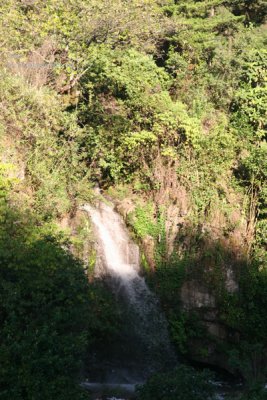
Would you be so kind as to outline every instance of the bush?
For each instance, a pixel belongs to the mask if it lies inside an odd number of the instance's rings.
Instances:
[[[137,393],[137,399],[140,400],[206,400],[213,397],[213,388],[211,382],[211,375],[209,371],[205,371],[199,372],[190,367],[181,365],[171,372],[158,374],[151,377],[144,386],[138,388]]]
[[[1,241],[0,260],[0,357],[1,361],[0,370],[0,399],[7,399],[48,399],[72,399],[79,394],[78,380],[83,353],[85,349],[87,332],[88,294],[87,282],[81,265],[72,256],[61,249],[54,239],[45,238],[29,245],[17,240],[11,243],[10,238],[6,237],[7,243]]]

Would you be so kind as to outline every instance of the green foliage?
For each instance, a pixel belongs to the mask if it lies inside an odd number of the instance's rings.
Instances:
[[[8,173],[11,169],[12,171],[13,166],[11,165],[1,163],[0,166],[0,198],[1,204],[5,204],[7,199],[8,194],[15,180],[11,178],[8,177]]]
[[[230,346],[229,351],[230,358],[229,360],[233,368],[240,373],[245,378],[248,390],[252,391],[257,387],[262,387],[265,379],[267,366],[266,361],[266,349],[267,345],[266,338],[266,320],[264,316],[267,308],[266,297],[266,290],[267,286],[266,275],[266,270],[259,270],[258,266],[252,265],[243,269],[239,284],[240,285],[239,292],[231,295],[225,293],[221,307],[221,320],[225,323],[232,329],[239,333],[239,339],[235,346]]]
[[[243,84],[237,93],[234,105],[233,121],[240,134],[242,139],[242,144],[246,140],[247,155],[243,156],[240,163],[239,172],[242,182],[247,188],[253,199],[255,211],[255,219],[259,219],[256,228],[255,254],[265,263],[265,257],[261,255],[265,252],[266,238],[263,226],[266,224],[267,194],[266,182],[267,174],[267,167],[266,158],[267,154],[266,139],[266,129],[267,125],[266,112],[267,90],[266,82],[267,78],[266,71],[266,51],[255,49],[245,58],[241,75]]]
[[[0,323],[1,327],[0,350],[1,357],[0,376],[1,385],[0,395],[2,399],[49,399],[54,398],[63,399],[70,399],[74,396],[79,396],[79,390],[76,384],[86,343],[87,329],[87,318],[83,317],[88,314],[88,286],[83,271],[82,265],[60,246],[56,239],[51,237],[44,237],[27,244],[29,238],[20,237],[8,229],[1,236],[0,267],[1,283],[1,300]]]
[[[0,87],[0,98],[3,105],[1,118],[6,127],[5,139],[12,143],[14,154],[11,159],[14,164],[18,158],[24,159],[24,169],[26,173],[26,179],[25,186],[29,186],[34,193],[34,209],[47,218],[52,218],[66,213],[71,210],[73,198],[81,192],[81,182],[83,181],[87,184],[85,167],[83,163],[79,163],[80,157],[78,152],[79,142],[83,136],[82,130],[78,126],[74,114],[65,113],[55,93],[47,89],[37,90],[28,86],[21,79],[13,77],[0,69],[1,82]],[[7,156],[9,151],[5,148],[1,151]]]
[[[243,341],[238,347],[230,351],[230,363],[231,367],[238,371],[242,373],[246,380],[248,386],[248,390],[251,392],[257,388],[263,387],[265,383],[266,370],[267,366],[264,363],[264,346],[260,343],[250,343]]]
[[[121,198],[127,196],[126,184],[138,195],[145,198],[128,217],[138,239],[150,238],[155,244],[154,254],[157,268],[150,282],[158,294],[169,319],[172,336],[177,348],[186,354],[188,339],[198,328],[197,321],[180,311],[179,290],[194,257],[202,252],[196,274],[208,264],[211,270],[208,278],[200,274],[219,294],[220,319],[240,335],[240,346],[235,346],[234,359],[238,369],[249,381],[254,379],[248,371],[253,364],[250,359],[258,348],[266,352],[266,275],[266,217],[267,213],[266,120],[266,35],[265,31],[266,5],[264,0],[142,1],[37,0],[33,1],[7,0],[0,5],[0,106],[1,163],[0,170],[0,234],[3,245],[0,255],[3,259],[3,307],[7,307],[1,317],[8,350],[4,351],[4,373],[8,382],[12,380],[8,372],[9,350],[15,354],[12,367],[19,383],[14,388],[17,398],[49,398],[49,389],[38,390],[30,376],[33,369],[38,383],[48,369],[50,353],[40,355],[40,371],[36,366],[34,347],[46,349],[46,342],[55,340],[59,353],[51,353],[53,360],[50,382],[60,376],[60,395],[52,382],[50,398],[63,396],[66,387],[70,387],[67,397],[72,393],[72,370],[69,366],[72,355],[70,335],[60,336],[56,327],[71,325],[70,330],[81,327],[79,308],[91,303],[89,342],[97,346],[95,337],[99,336],[99,346],[109,337],[111,341],[119,328],[119,316],[112,306],[113,300],[97,282],[92,285],[87,300],[82,300],[84,291],[80,264],[63,249],[69,246],[56,232],[55,222],[72,214],[80,200],[91,201],[91,184],[97,180],[105,188],[115,183],[122,185]],[[202,228],[207,228],[210,242],[222,238],[226,241],[239,222],[232,221],[232,213],[235,209],[247,224],[247,231],[240,230],[238,237],[248,249],[249,256],[257,267],[242,270],[239,293],[228,296],[223,287],[222,265],[232,260],[218,245],[204,247]],[[179,228],[179,243],[174,242],[174,250],[181,253],[167,257],[167,206],[173,202],[179,208],[180,184],[186,191],[188,216],[181,217],[185,230]],[[73,243],[78,255],[82,255],[82,241],[87,231],[78,230],[78,238]],[[53,323],[49,325],[36,310],[44,307],[43,301],[48,303],[47,315]],[[83,340],[83,334],[77,333],[73,340],[74,354]],[[58,375],[59,366],[65,363],[70,375]],[[64,300],[74,315],[72,322],[67,320]],[[216,218],[222,222],[223,228],[218,229]],[[64,289],[69,300],[60,298]],[[176,378],[170,377],[170,386],[174,385]],[[92,253],[89,258],[92,266],[95,258]],[[66,282],[61,290],[60,276]],[[15,182],[16,188],[9,192]]]
[[[133,213],[129,216],[129,220],[133,226],[133,228],[139,238],[145,238],[146,236],[150,236],[157,240],[159,235],[164,234],[164,214],[162,213],[155,218],[155,212],[153,203],[148,203],[145,205],[138,205],[135,209]]]
[[[117,303],[115,298],[104,283],[96,280],[90,286],[90,293],[89,297],[90,307],[90,313],[88,322],[90,327],[89,332],[89,341],[90,349],[102,349],[111,345],[114,340],[118,337],[118,334],[122,326],[122,317]]]
[[[137,399],[140,400],[205,400],[208,398],[212,399],[213,390],[211,382],[210,384],[211,374],[207,371],[198,372],[192,368],[182,365],[168,373],[157,374],[149,379],[146,384],[138,389]]]
[[[267,11],[266,4],[264,0],[249,0],[251,1],[245,0],[235,0],[228,3],[232,6],[234,12],[239,15],[240,14],[244,14],[246,17],[246,22],[249,23],[253,23],[258,24],[264,22],[264,18],[266,17]]]
[[[86,150],[90,158],[92,168],[101,168],[94,171],[97,178],[101,175],[116,182],[122,179],[127,182],[131,180],[134,175],[148,181],[151,180],[151,168],[153,164],[153,159],[160,149],[165,157],[170,154],[165,150],[175,143],[179,143],[179,135],[185,134],[188,141],[194,145],[197,141],[199,136],[199,124],[197,119],[189,116],[186,107],[180,102],[174,102],[167,90],[169,86],[169,78],[165,71],[157,66],[152,58],[134,50],[123,51],[119,50],[115,51],[106,46],[95,47],[95,53],[91,60],[87,72],[83,78],[84,95],[88,102],[82,102],[80,109],[80,118],[87,127],[88,134],[86,144]],[[174,147],[171,155],[177,153]]]
[[[182,285],[184,281],[186,272],[186,267],[188,264],[188,259],[179,259],[174,256],[166,260],[164,250],[160,252],[161,248],[156,250],[157,253],[161,254],[162,258],[157,257],[157,268],[154,275],[151,278],[154,289],[162,300],[163,306],[167,312],[175,308],[179,307],[179,292]]]
[[[129,213],[128,218],[128,223],[132,228],[138,239],[143,241],[150,240],[154,241],[154,243],[157,243],[153,250],[153,254],[151,254],[155,259],[158,265],[165,259],[166,249],[166,239],[165,216],[165,212],[164,207],[156,211],[152,202],[145,204],[138,204],[135,208],[133,212]],[[144,267],[146,267],[146,261],[143,260]]]
[[[257,142],[264,139],[266,125],[267,123],[265,106],[267,98],[266,77],[266,73],[267,53],[264,48],[258,49],[257,48],[251,50],[244,58],[241,71],[241,76],[240,76],[242,84],[235,97],[233,105],[237,124],[240,119],[242,125],[243,121],[248,124],[253,128],[253,136],[249,137],[251,142]]]
[[[225,298],[225,305],[227,309],[224,316],[230,325],[236,328],[240,331],[242,339],[252,343],[255,342],[266,344],[266,321],[263,317],[267,306],[266,302],[267,278],[266,270],[260,270],[255,266],[250,266],[250,268],[244,269],[240,278],[240,293]],[[254,329],[257,325],[257,330]]]
[[[79,387],[82,364],[89,346],[102,346],[104,342],[111,343],[119,328],[119,315],[114,304],[114,299],[100,283],[89,284],[83,264],[69,252],[69,241],[56,228],[53,223],[45,223],[39,215],[35,215],[27,210],[23,212],[13,209],[9,203],[11,185],[17,181],[5,175],[11,170],[7,165],[1,165],[0,172],[0,317],[0,399],[81,399],[85,397]]]
[[[61,87],[72,85],[73,78],[79,80],[87,67],[87,61],[90,56],[90,47],[96,43],[104,43],[112,46],[121,47],[129,46],[139,48],[145,48],[149,51],[153,51],[157,40],[165,30],[165,24],[159,7],[156,2],[135,0],[125,3],[120,0],[114,2],[110,0],[100,2],[95,0],[91,1],[79,0],[75,2],[62,0],[50,0],[45,2],[38,0],[33,3],[23,2],[19,0],[9,0],[0,6],[0,31],[1,37],[6,37],[5,41],[0,44],[3,53],[9,64],[14,64],[13,55],[15,55],[15,63],[25,70],[21,72],[30,81],[35,81],[34,77],[42,73],[43,65],[48,66],[50,73],[46,80],[55,82],[60,77]],[[33,64],[30,73],[25,71],[29,59]],[[39,54],[45,53],[43,58],[35,58]],[[45,46],[49,43],[50,50]]]
[[[198,354],[201,356],[203,351],[205,352],[205,339],[207,336],[206,330],[200,320],[199,315],[193,311],[189,312],[180,310],[180,307],[176,307],[176,309],[172,307],[171,311],[169,312],[168,319],[169,323],[170,335],[171,339],[176,350],[179,354],[187,355],[190,354],[190,344],[192,340],[197,339],[202,342],[202,347],[197,349]],[[204,358],[208,355],[205,353]]]
[[[266,400],[267,398],[266,389],[263,388],[262,385],[257,385],[257,384],[251,388],[243,394],[241,395],[240,400]]]

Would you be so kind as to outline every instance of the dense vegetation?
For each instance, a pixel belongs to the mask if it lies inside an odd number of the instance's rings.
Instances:
[[[266,314],[267,308],[267,160],[266,127],[267,81],[266,20],[267,8],[265,0],[164,0],[160,1],[138,0],[47,0],[6,0],[0,6],[0,214],[0,286],[0,398],[39,399],[78,398],[78,383],[85,346],[94,347],[96,335],[100,341],[117,334],[113,320],[119,324],[112,302],[103,285],[92,281],[91,271],[95,254],[84,249],[84,240],[91,234],[86,220],[80,217],[74,228],[69,222],[77,217],[78,205],[94,197],[91,188],[97,183],[117,200],[128,199],[133,206],[126,216],[127,222],[143,249],[143,262],[148,280],[159,296],[168,320],[172,339],[177,351],[188,358],[210,363],[210,345],[219,355],[226,354],[224,366],[242,375],[253,394],[266,378],[267,356]],[[181,305],[182,286],[189,282],[205,288],[215,298],[217,322],[229,333],[222,340],[205,329],[203,313],[211,310],[191,310]],[[153,377],[140,398],[155,398]],[[175,385],[176,374],[164,379]],[[235,286],[228,280],[230,272],[234,276]],[[190,352],[197,342],[198,353]],[[84,273],[85,268],[90,276],[89,282]]]
[[[1,218],[0,241],[0,330],[0,399],[65,399],[82,398],[83,394],[78,387],[81,370],[88,345],[95,346],[103,341],[103,335],[111,342],[116,330],[116,308],[112,297],[103,285],[97,282],[89,286],[82,263],[67,250],[69,244],[66,238],[50,223],[46,223],[30,212],[21,212],[8,204],[8,193],[15,180],[6,177],[6,168],[2,167],[0,175],[0,196]]]
[[[205,400],[212,397],[214,389],[212,386],[211,381],[212,375],[205,371],[197,372],[192,368],[180,366],[169,373],[155,375],[151,378],[150,378],[146,384],[138,389],[138,399],[143,400],[148,400],[152,399],[157,400],[174,400],[178,399],[185,400]]]

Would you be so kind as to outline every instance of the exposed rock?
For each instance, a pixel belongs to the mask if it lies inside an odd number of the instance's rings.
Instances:
[[[218,312],[217,308],[212,308],[214,309],[206,309],[204,313],[202,318],[203,318],[204,321],[211,322],[217,321],[218,317]]]
[[[190,314],[194,313],[199,323],[207,332],[201,337],[189,338],[188,349],[188,356],[193,360],[220,367],[231,372],[228,360],[228,356],[223,353],[224,344],[238,342],[238,333],[230,330],[220,319],[219,309],[216,303],[215,287],[218,283],[216,279],[220,279],[220,285],[224,282],[225,288],[229,293],[234,293],[239,289],[235,275],[235,264],[244,254],[243,244],[245,243],[246,227],[246,222],[242,215],[242,210],[238,208],[238,199],[232,193],[228,193],[227,199],[232,210],[227,214],[215,202],[207,211],[210,217],[193,227],[190,219],[191,207],[188,194],[175,177],[174,170],[176,166],[164,166],[159,163],[158,168],[155,172],[156,176],[161,182],[159,190],[154,193],[154,202],[156,211],[163,205],[165,213],[165,223],[167,258],[175,252],[178,257],[188,253],[190,249],[194,249],[196,258],[195,273],[191,272],[185,279],[180,291],[181,308]],[[147,261],[152,270],[156,269],[155,254],[156,240],[151,236],[146,236],[142,241],[141,245]],[[134,210],[134,200],[127,198],[117,203],[117,210],[126,219],[128,214]],[[223,262],[217,265],[216,254],[220,246],[227,251],[227,256]],[[219,277],[213,274],[218,266]]]
[[[222,340],[226,339],[227,337],[227,331],[225,327],[218,323],[214,322],[203,322],[204,326],[206,326],[207,332],[213,336]]]
[[[85,266],[86,272],[89,267],[90,259],[94,253],[94,246],[93,233],[88,219],[84,212],[80,210],[76,210],[73,214],[67,214],[57,223],[62,230],[67,231],[71,238],[74,238],[74,242],[70,245],[69,250],[77,257],[83,260]]]
[[[189,357],[192,361],[199,362],[206,364],[212,365],[216,367],[219,367],[232,373],[233,372],[229,365],[228,360],[229,356],[225,353],[217,351],[217,343],[211,341],[200,339],[195,338],[190,341],[190,346],[188,346],[189,350],[190,350]]]
[[[149,265],[152,270],[155,270],[156,265],[155,260],[154,254],[155,250],[155,243],[153,237],[149,236],[146,236],[142,241],[142,248],[143,248],[146,259]]]
[[[216,304],[215,299],[213,295],[209,293],[208,289],[201,285],[196,281],[188,281],[183,284],[181,291],[181,298],[182,304],[184,309],[189,310],[194,309],[198,309],[202,307],[214,308]]]
[[[155,168],[153,172],[155,181],[161,182],[160,183],[159,189],[153,193],[155,205],[159,208],[163,205],[166,210],[166,218],[165,227],[167,242],[166,244],[167,248],[167,255],[168,257],[173,253],[175,240],[180,227],[185,223],[185,216],[189,213],[190,203],[188,192],[184,186],[177,180],[177,174],[178,164],[172,160],[166,161],[159,152],[157,159],[155,163]]]
[[[193,312],[197,314],[200,325],[206,329],[205,337],[197,338],[190,338],[187,348],[188,350],[188,357],[192,360],[216,366],[218,366],[231,372],[227,357],[223,352],[218,344],[235,340],[233,336],[233,332],[229,332],[228,328],[219,320],[219,311],[216,305],[216,300],[214,296],[207,287],[195,280],[191,280],[184,283],[181,289],[181,295],[180,295],[182,306],[185,311],[190,313]],[[231,274],[229,274],[228,290],[236,290],[236,284]]]
[[[125,199],[116,202],[116,209],[118,212],[118,213],[122,215],[125,220],[127,216],[127,215],[133,211],[134,211],[135,207],[134,203],[129,198],[125,198]]]
[[[225,277],[225,286],[226,290],[230,293],[234,293],[234,292],[238,291],[239,288],[237,282],[236,282],[233,269],[230,267],[229,266],[226,270]]]
[[[166,244],[167,248],[167,256],[170,257],[174,250],[174,244],[179,228],[183,225],[185,221],[184,216],[187,212],[185,210],[178,212],[177,211],[177,206],[172,204],[167,208],[166,215],[166,221],[165,226],[167,242]]]

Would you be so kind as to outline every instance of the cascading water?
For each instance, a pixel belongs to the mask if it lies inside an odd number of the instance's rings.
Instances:
[[[130,238],[122,218],[114,210],[114,206],[100,201],[98,206],[84,205],[82,209],[89,214],[93,224],[97,241],[97,254],[96,275],[103,277],[108,275],[111,288],[116,295],[118,300],[124,304],[124,327],[119,341],[108,354],[102,355],[99,361],[102,367],[101,374],[96,377],[92,370],[88,378],[109,383],[134,383],[143,381],[152,373],[174,365],[175,359],[170,344],[165,320],[159,309],[156,297],[151,293],[146,284],[144,278],[139,275],[139,248]]]

